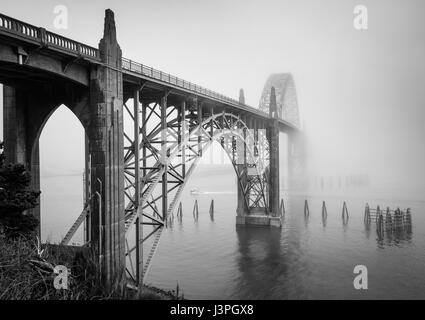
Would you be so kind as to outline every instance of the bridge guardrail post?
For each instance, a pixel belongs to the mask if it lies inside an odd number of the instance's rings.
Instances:
[[[39,31],[38,34],[40,41],[42,47],[46,47],[48,45],[47,36],[47,32],[45,28],[39,28],[38,31]]]

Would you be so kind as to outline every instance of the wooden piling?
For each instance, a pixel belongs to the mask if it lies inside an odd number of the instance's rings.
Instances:
[[[309,209],[307,200],[305,200],[304,211],[304,215],[305,217],[309,217]]]
[[[182,217],[182,204],[180,201],[177,213],[177,217],[180,218]]]
[[[195,221],[198,217],[199,212],[197,199],[195,199],[195,201],[193,211],[193,216],[195,219]]]
[[[411,217],[410,209],[409,207],[406,211],[405,220],[406,220],[406,224],[411,225],[412,218]]]
[[[403,211],[400,212],[401,219],[401,223],[404,228],[405,225],[405,212]]]
[[[347,206],[345,200],[343,203],[342,214],[342,218],[344,219],[348,219],[349,217]]]
[[[400,226],[402,225],[402,221],[401,217],[402,219],[401,213],[399,208],[397,208],[394,213],[394,228],[396,229],[400,228]]]
[[[377,230],[378,232],[382,232],[383,230],[383,216],[380,212],[376,219],[377,220],[376,225]]]
[[[410,209],[409,207],[406,211],[406,231],[409,233],[411,233],[412,229],[412,219],[410,211]]]
[[[380,206],[378,205],[376,210],[376,214],[375,219],[376,221],[375,222],[377,223],[381,214]]]
[[[380,213],[378,217],[377,215],[376,229],[378,237],[379,240],[382,241],[384,237],[384,221],[382,213]]]
[[[323,201],[322,204],[322,218],[326,218],[327,216],[327,210],[325,201]]]
[[[364,221],[366,224],[370,224],[370,209],[368,203],[366,203],[364,217]]]
[[[347,226],[349,218],[349,216],[347,206],[345,201],[343,202],[342,213],[342,220],[343,226]]]
[[[213,221],[214,215],[214,199],[212,199],[211,202],[209,212],[211,218]]]
[[[385,221],[385,226],[386,230],[391,231],[392,231],[393,227],[393,221],[390,211],[389,207],[387,207]]]

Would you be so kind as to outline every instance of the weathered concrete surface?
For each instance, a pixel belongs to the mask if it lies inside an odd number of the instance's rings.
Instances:
[[[275,88],[272,86],[270,96],[270,104],[269,111],[271,119],[268,122],[267,133],[267,137],[270,147],[270,151],[269,155],[270,159],[268,174],[268,213],[265,208],[251,208],[249,211],[246,205],[245,199],[242,187],[247,184],[243,175],[237,186],[238,190],[238,199],[236,225],[264,225],[281,227],[280,208],[280,189],[279,150],[279,131],[278,113],[276,99]],[[243,165],[237,165],[237,171],[242,171]]]
[[[274,217],[269,215],[261,214],[251,214],[247,215],[237,215],[236,220],[236,225],[240,226],[244,225],[257,226],[262,226],[279,227],[279,229],[282,225],[282,221],[281,217]]]
[[[5,125],[4,128],[4,138],[5,158],[7,163],[26,163],[26,127],[25,129],[26,121],[25,113],[27,106],[25,96],[23,95],[21,90],[17,90],[13,87],[3,86],[3,116]]]
[[[279,150],[279,128],[277,108],[275,90],[272,86],[270,97],[270,108],[269,110],[271,119],[269,121],[267,132],[267,136],[269,143],[269,154],[270,160],[269,169],[270,167],[269,176],[269,211],[272,216],[279,216],[280,194],[280,177]]]
[[[4,123],[4,150],[7,163],[20,163],[24,164],[31,174],[31,185],[34,190],[40,190],[39,138],[45,124],[50,116],[61,104],[65,104],[73,111],[83,124],[83,127],[87,125],[86,118],[84,112],[88,99],[88,90],[71,84],[67,85],[55,82],[47,84],[39,84],[31,82],[26,83],[22,83],[15,87],[3,85],[4,105],[3,115]],[[40,218],[40,205],[29,211],[38,218]]]
[[[25,77],[18,77],[4,86],[4,133],[6,162],[24,163],[30,171],[32,178],[32,185],[35,190],[39,190],[40,184],[39,152],[38,143],[43,127],[56,108],[64,104],[76,115],[85,129],[88,140],[88,151],[91,157],[91,195],[98,191],[102,198],[100,215],[98,209],[98,204],[92,197],[91,206],[91,243],[98,251],[106,282],[110,284],[115,277],[121,277],[124,273],[125,265],[124,196],[123,123],[122,111],[123,97],[121,62],[121,50],[117,42],[114,18],[112,11],[106,10],[104,36],[99,45],[103,65],[92,64],[89,83],[87,70],[77,65],[71,65],[66,70],[68,77],[64,77],[61,61],[44,57],[31,56],[33,67],[45,69],[44,74],[37,75],[30,73]],[[14,50],[5,51],[3,58],[8,55],[11,61],[18,58]],[[16,73],[25,73],[30,71],[28,66],[16,66]],[[31,211],[35,216],[40,217],[40,206]],[[98,178],[102,186],[99,191]]]
[[[105,17],[104,34],[99,44],[99,48],[103,66],[93,66],[90,77],[90,124],[87,131],[89,143],[89,153],[91,157],[91,194],[95,195],[98,191],[101,196],[101,208],[99,208],[97,198],[92,198],[90,203],[93,214],[91,218],[92,234],[92,243],[97,245],[103,272],[106,277],[106,283],[112,284],[114,280],[123,278],[125,270],[125,241],[124,218],[124,156],[123,151],[124,145],[123,136],[123,92],[121,60],[121,50],[117,42],[114,15],[111,10],[106,10]],[[101,232],[98,231],[101,225]]]
[[[89,85],[89,70],[87,66],[78,63],[74,63],[73,60],[50,56],[41,50],[41,51],[37,48],[25,51],[27,55],[22,57],[22,65],[16,65],[19,61],[18,51],[21,47],[12,45],[0,44],[0,61],[3,63],[9,63],[14,66],[15,70],[20,69],[27,74],[32,73],[36,74],[40,72],[46,76],[49,72],[52,77],[61,77],[66,80],[72,81],[79,84],[87,86]]]

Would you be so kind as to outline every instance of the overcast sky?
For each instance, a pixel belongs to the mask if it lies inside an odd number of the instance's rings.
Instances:
[[[269,74],[279,72],[292,72],[296,84],[301,117],[309,135],[314,166],[321,172],[342,171],[350,173],[369,173],[377,177],[390,177],[403,184],[416,185],[424,191],[425,135],[424,121],[425,83],[425,1],[375,0],[355,1],[327,0],[320,1],[224,0],[88,1],[35,1],[25,0],[15,1],[1,0],[1,12],[96,47],[102,35],[104,10],[110,8],[115,11],[118,39],[124,56],[236,98],[240,87],[244,89],[247,103],[257,107],[262,89]],[[353,8],[359,4],[367,5],[369,29],[361,31],[353,29]],[[60,4],[67,5],[69,17],[67,30],[55,30],[53,8]],[[71,121],[66,132],[71,142],[78,123]],[[60,131],[61,125],[45,127],[46,132]],[[63,112],[54,116],[63,120],[68,116]],[[53,143],[43,134],[44,144]],[[58,162],[48,155],[52,165]]]

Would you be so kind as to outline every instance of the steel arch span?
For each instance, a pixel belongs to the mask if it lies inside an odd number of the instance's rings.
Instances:
[[[215,113],[212,107],[207,114],[201,114],[200,104],[197,100],[181,102],[177,105],[168,105],[165,100],[148,104],[135,103],[137,95],[133,100],[133,108],[125,107],[129,118],[134,124],[133,132],[124,133],[126,139],[125,154],[126,234],[126,269],[129,279],[134,283],[139,283],[147,271],[160,238],[163,229],[172,216],[184,188],[204,152],[214,141],[218,141],[229,157],[236,173],[238,184],[238,214],[243,215],[261,211],[269,215],[267,191],[268,179],[269,144],[264,130],[250,130],[245,122],[239,116],[223,111]],[[136,186],[137,175],[137,167],[143,173],[140,186]],[[149,247],[148,254],[143,260],[143,248]],[[141,127],[137,125],[139,113],[143,119]],[[166,118],[161,122],[161,115]],[[137,152],[134,146],[139,145]],[[165,121],[165,128],[161,127]]]
[[[277,73],[269,76],[265,84],[259,103],[259,109],[268,113],[270,104],[270,92],[272,87],[274,87],[276,92],[276,98],[278,114],[278,117],[300,128],[300,118],[295,83],[291,73]]]

